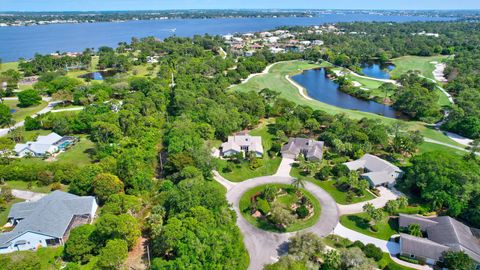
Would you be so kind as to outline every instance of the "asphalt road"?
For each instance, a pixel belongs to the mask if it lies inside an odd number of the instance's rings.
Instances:
[[[237,221],[237,225],[244,236],[244,242],[250,256],[250,265],[248,269],[254,270],[263,269],[263,265],[275,262],[283,254],[287,251],[287,240],[296,233],[275,233],[262,230],[255,227],[246,221],[241,214],[239,208],[239,201],[244,192],[256,186],[272,183],[283,184],[291,184],[293,178],[288,176],[276,176],[257,177],[231,186],[227,193],[227,199],[232,205],[238,216]],[[320,217],[317,223],[301,232],[312,232],[319,236],[323,237],[331,233],[338,223],[339,218],[339,213],[337,205],[331,196],[325,191],[319,187],[311,183],[307,182],[305,187],[320,203],[322,208]],[[225,183],[223,180],[217,179],[221,182]]]

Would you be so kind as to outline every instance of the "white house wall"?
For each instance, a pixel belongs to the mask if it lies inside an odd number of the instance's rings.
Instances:
[[[17,251],[30,250],[35,249],[39,247],[47,247],[47,245],[46,240],[51,239],[55,239],[55,238],[48,236],[40,234],[29,232],[26,233],[19,236],[18,236],[10,241],[11,245],[7,248],[0,248],[0,254],[3,254],[12,252]],[[14,245],[17,241],[21,241],[22,240],[26,241],[26,244],[22,245],[14,246]]]

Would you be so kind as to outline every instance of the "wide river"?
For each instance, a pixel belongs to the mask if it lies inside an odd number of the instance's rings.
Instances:
[[[30,58],[36,53],[48,54],[57,51],[82,51],[86,48],[97,48],[101,46],[116,46],[119,42],[130,41],[132,37],[140,37],[153,36],[159,38],[165,38],[174,34],[178,36],[189,37],[198,34],[202,35],[207,33],[212,35],[251,32],[267,30],[282,26],[304,26],[317,25],[325,23],[365,21],[394,22],[425,21],[438,21],[453,20],[453,18],[445,18],[414,16],[391,16],[356,14],[326,14],[319,17],[307,18],[271,18],[217,19],[183,19],[165,20],[131,21],[120,23],[109,22],[103,23],[63,24],[22,27],[0,27],[0,58],[5,62],[15,61],[19,58]]]

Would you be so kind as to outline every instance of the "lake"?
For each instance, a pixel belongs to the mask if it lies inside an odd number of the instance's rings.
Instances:
[[[364,63],[361,65],[362,71],[363,74],[369,77],[371,77],[381,79],[390,79],[391,77],[389,71],[391,71],[396,67],[392,64],[382,64],[374,62],[367,62],[369,63]]]
[[[312,98],[325,103],[338,107],[372,113],[382,115],[391,118],[401,118],[402,114],[394,110],[392,107],[372,101],[363,100],[349,95],[339,90],[339,85],[327,77],[324,68],[308,70],[292,77],[293,79],[307,90],[308,95]]]
[[[120,42],[129,42],[132,37],[141,37],[152,36],[163,39],[174,34],[178,36],[189,37],[197,34],[202,35],[207,33],[212,35],[262,31],[276,28],[282,26],[303,26],[318,25],[326,23],[363,21],[396,22],[423,21],[440,21],[453,20],[453,18],[425,17],[421,16],[393,16],[358,14],[325,14],[318,17],[298,18],[293,17],[283,18],[239,18],[217,19],[180,19],[116,22],[44,25],[23,27],[0,27],[0,58],[5,62],[15,61],[19,58],[31,58],[36,53],[46,54],[58,51],[66,52],[82,51],[86,48],[97,48],[101,46],[108,46],[115,47]]]
[[[78,78],[87,78],[91,80],[103,80],[106,78],[112,77],[118,73],[117,71],[111,70],[107,70],[105,71],[101,71],[93,72],[78,76],[80,77]]]

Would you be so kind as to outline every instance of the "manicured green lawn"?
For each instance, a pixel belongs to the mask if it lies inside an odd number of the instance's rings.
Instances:
[[[24,120],[26,116],[30,116],[36,113],[41,110],[47,106],[47,102],[42,101],[39,105],[29,107],[25,108],[21,108],[17,106],[18,102],[17,100],[4,100],[3,103],[8,106],[12,109],[16,110],[12,115],[13,119],[17,122],[23,121]]]
[[[9,70],[9,69],[18,70],[18,62],[7,62],[0,64],[0,72],[3,72]]]
[[[411,70],[416,70],[420,71],[422,75],[428,78],[434,79],[432,72],[435,70],[435,65],[430,63],[434,61],[438,62],[442,62],[443,60],[448,58],[448,56],[433,56],[429,57],[413,56],[404,56],[398,58],[392,59],[392,63],[395,65],[395,69],[394,69],[389,73],[394,77],[398,77],[406,73]]]
[[[388,253],[384,253],[382,259],[379,261],[377,263],[380,269],[384,269],[388,264],[388,269],[393,270],[413,270],[413,268],[411,268],[404,266],[400,265],[393,261]]]
[[[347,204],[351,204],[365,201],[374,199],[376,197],[365,190],[362,197],[355,197],[349,202],[347,198],[347,193],[335,187],[333,180],[324,181],[320,181],[312,177],[302,176],[297,166],[293,166],[290,173],[292,177],[298,178],[302,178],[315,184],[319,186],[330,194],[337,203],[346,205]]]
[[[436,151],[441,151],[446,153],[449,154],[461,156],[465,156],[468,152],[463,151],[449,147],[443,145],[427,142],[423,142],[419,147],[419,153],[424,153]]]
[[[95,146],[93,142],[89,140],[86,136],[80,136],[80,141],[73,146],[71,148],[60,154],[56,158],[59,163],[67,163],[79,165],[87,165],[93,163],[91,158],[90,153],[94,148]]]
[[[279,92],[281,97],[294,102],[297,104],[308,106],[314,109],[322,110],[328,113],[333,114],[344,113],[348,116],[355,119],[368,118],[377,120],[387,125],[390,125],[397,121],[401,121],[407,124],[407,126],[413,130],[420,130],[424,136],[429,137],[433,134],[431,133],[423,133],[426,130],[424,122],[398,120],[389,118],[374,114],[358,111],[345,109],[337,107],[315,100],[307,100],[300,95],[297,88],[296,88],[285,79],[285,75],[293,75],[301,73],[304,70],[316,68],[329,65],[328,63],[318,64],[312,64],[305,61],[288,61],[290,62],[281,63],[274,65],[270,70],[268,74],[257,76],[253,78],[246,83],[237,85],[231,88],[234,91],[256,91],[258,92],[265,88],[269,88]],[[433,131],[433,132],[437,138],[442,137],[442,141],[450,143],[455,142],[438,131]]]
[[[351,81],[356,81],[362,84],[362,87],[365,87],[371,89],[376,89],[380,87],[383,83],[375,80],[371,80],[366,78],[358,77],[354,75],[350,74],[347,74],[346,77]]]
[[[314,210],[313,216],[306,220],[296,220],[294,223],[287,227],[285,231],[281,231],[270,223],[260,219],[252,217],[249,210],[250,203],[250,199],[256,194],[260,192],[264,189],[266,185],[262,185],[251,189],[245,192],[242,196],[239,202],[239,208],[242,214],[247,221],[251,224],[255,226],[264,230],[270,231],[283,232],[291,232],[301,230],[309,227],[315,224],[320,216],[321,210],[320,204],[317,200],[312,194],[302,188],[301,191],[308,199],[312,203]],[[284,195],[285,198],[279,197],[278,201],[286,205],[293,202],[294,200],[293,196],[288,195]],[[280,188],[292,188],[292,186],[283,184],[268,184]]]
[[[25,131],[24,128],[22,128],[24,136],[23,142],[26,143],[27,141],[31,141],[35,140],[38,136],[44,136],[49,134],[53,131],[49,130],[45,130],[41,129],[42,130],[37,130]]]
[[[272,142],[275,136],[268,132],[269,125],[275,120],[272,119],[267,119],[262,121],[260,125],[256,128],[249,132],[250,135],[255,136],[261,136],[264,150],[264,156],[262,160],[263,164],[262,166],[254,170],[251,169],[247,160],[244,161],[239,164],[235,164],[235,166],[232,172],[223,172],[223,168],[226,167],[228,162],[225,160],[218,160],[218,170],[221,175],[225,178],[231,181],[236,182],[240,182],[249,179],[262,176],[266,176],[275,174],[279,166],[281,161],[281,157],[275,157],[273,158],[268,155],[268,152],[272,146]]]
[[[13,200],[8,203],[7,204],[5,210],[1,211],[0,212],[0,226],[2,226],[5,224],[6,224],[8,218],[8,214],[13,204],[24,201],[22,199],[14,198]]]
[[[385,240],[389,240],[391,236],[398,233],[398,219],[394,218],[386,217],[381,221],[377,223],[378,232],[373,232],[370,228],[368,216],[366,213],[362,213],[358,214],[350,215],[345,215],[340,217],[340,223],[344,226],[348,228],[366,235]]]
[[[28,258],[35,257],[39,260],[40,264],[40,268],[37,270],[43,270],[60,269],[61,265],[61,258],[63,251],[63,247],[49,247],[47,248],[41,248],[36,251],[19,251],[7,254],[0,255],[0,260],[4,258],[10,258],[12,262],[20,261],[23,260],[27,260]]]
[[[275,174],[279,166],[281,161],[280,157],[271,158],[267,157],[264,157],[262,166],[254,170],[250,169],[248,161],[244,161],[239,164],[235,166],[232,172],[223,172],[223,168],[227,167],[227,160],[218,160],[218,170],[221,175],[228,180],[235,182],[240,182],[245,180],[262,176],[266,176]]]
[[[40,185],[36,182],[30,182],[14,180],[9,180],[5,182],[5,185],[13,189],[26,190],[34,192],[43,193],[48,193],[52,190],[50,186],[46,186]],[[29,188],[29,183],[33,184]]]

